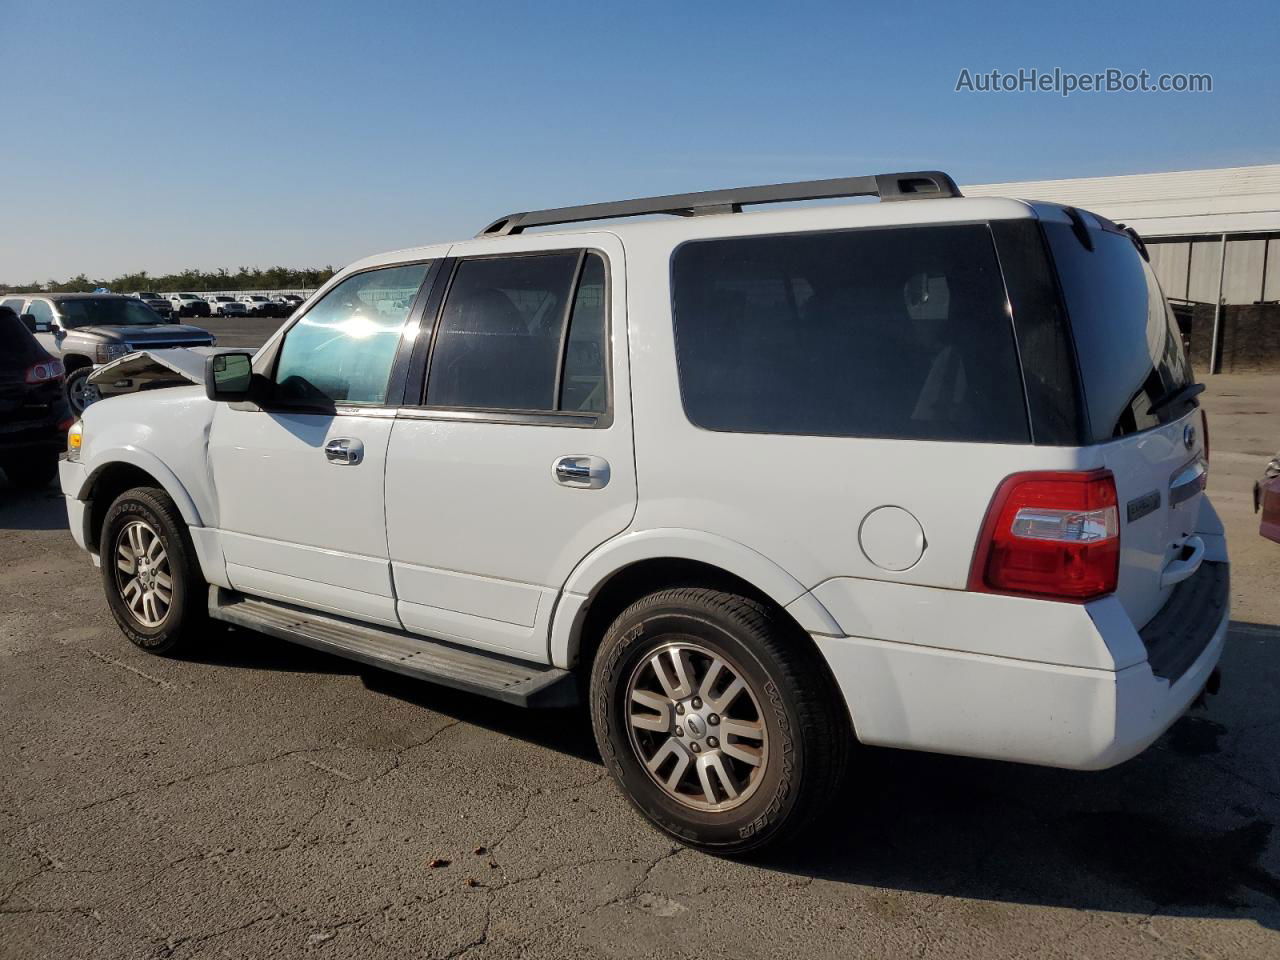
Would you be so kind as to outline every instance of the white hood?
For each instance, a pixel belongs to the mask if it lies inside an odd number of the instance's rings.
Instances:
[[[88,378],[88,382],[96,386],[103,397],[138,391],[145,385],[156,387],[195,384],[203,386],[205,362],[208,356],[230,352],[245,352],[245,348],[200,346],[192,348],[170,348],[139,351],[98,367]]]

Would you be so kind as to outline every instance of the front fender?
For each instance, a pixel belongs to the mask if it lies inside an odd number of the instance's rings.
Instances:
[[[194,500],[172,470],[151,453],[131,445],[94,449],[93,464],[89,466],[79,490],[74,494],[77,500],[88,500],[91,496],[94,485],[105,471],[115,465],[123,463],[133,466],[147,473],[157,481],[174,502],[187,524],[195,527],[206,526]]]
[[[700,562],[723,570],[751,584],[788,611],[806,632],[840,636],[840,628],[825,607],[797,580],[771,560],[744,544],[700,531],[676,528],[663,528],[621,535],[599,546],[578,565],[565,583],[553,617],[550,644],[551,662],[565,668],[574,661],[582,619],[591,600],[614,574],[637,562],[655,559],[676,559]]]

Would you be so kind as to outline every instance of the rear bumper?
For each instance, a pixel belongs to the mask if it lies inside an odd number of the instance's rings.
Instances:
[[[1107,604],[1097,609],[1050,603],[1056,642],[1076,631],[1081,651],[1102,648],[1116,653],[1114,669],[1066,665],[952,649],[940,645],[854,637],[814,637],[845,696],[859,740],[871,744],[1085,770],[1108,768],[1141,753],[1178,719],[1203,690],[1222,654],[1229,620],[1229,603],[1224,589],[1216,606],[1206,600],[1185,606],[1176,633],[1139,633]],[[1039,637],[1026,636],[1024,649],[1035,650]],[[950,623],[956,637],[965,636],[964,624]]]

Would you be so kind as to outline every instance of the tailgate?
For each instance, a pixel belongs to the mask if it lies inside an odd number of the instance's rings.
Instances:
[[[1115,476],[1120,527],[1121,554],[1117,595],[1136,627],[1142,627],[1161,610],[1176,585],[1196,573],[1204,547],[1195,533],[1206,474],[1199,410],[1194,408],[1178,421],[1107,444],[1103,451],[1105,465]]]

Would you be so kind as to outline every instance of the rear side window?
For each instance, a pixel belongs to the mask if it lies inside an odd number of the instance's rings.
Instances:
[[[605,369],[605,267],[599,254],[574,252],[466,260],[458,264],[443,307],[430,362],[425,401],[428,406],[516,411],[598,413],[607,409]]]
[[[678,248],[673,261],[673,303],[680,386],[686,413],[696,425],[717,431],[1017,443],[1030,442],[1022,381],[1005,293],[989,229],[983,225],[947,225],[695,241]]]
[[[1088,230],[1093,249],[1089,251],[1067,224],[1046,223],[1044,227],[1060,280],[1075,344],[1093,440],[1098,443],[1154,427],[1185,415],[1187,404],[1169,404],[1151,413],[1152,403],[1194,381],[1175,320],[1153,273],[1128,236],[1098,229]]]

